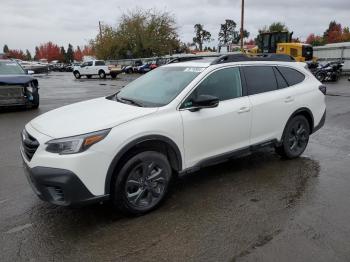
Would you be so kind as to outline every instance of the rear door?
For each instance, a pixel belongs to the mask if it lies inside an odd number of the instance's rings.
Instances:
[[[184,145],[186,160],[186,166],[190,167],[197,164],[201,161],[216,156],[249,146],[250,114],[250,105],[249,100],[242,89],[240,71],[238,67],[230,67],[217,70],[210,74],[200,83],[183,103],[180,108],[180,113],[183,121],[184,137]],[[188,109],[192,107],[192,99],[200,95],[211,95],[219,98],[220,101],[218,106],[214,108],[208,108],[193,112]]]
[[[275,139],[280,139],[286,122],[295,109],[296,98],[294,90],[288,87],[288,83],[275,66],[265,65],[256,65],[252,66],[244,66],[243,68],[248,94],[252,109],[252,121],[250,139],[252,145],[258,144],[264,142]]]

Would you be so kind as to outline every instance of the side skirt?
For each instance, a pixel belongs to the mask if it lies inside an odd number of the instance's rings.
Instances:
[[[270,147],[274,147],[279,145],[279,143],[277,139],[272,139],[274,140],[271,140],[260,143],[243,148],[218,155],[202,160],[192,167],[186,169],[181,171],[179,174],[181,176],[200,170],[202,168],[214,165],[225,162],[243,155],[248,155],[251,153],[263,148]]]

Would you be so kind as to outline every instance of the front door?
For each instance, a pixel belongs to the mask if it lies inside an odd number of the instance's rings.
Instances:
[[[202,161],[249,146],[250,123],[251,121],[250,103],[248,97],[242,95],[242,88],[240,75],[240,71],[238,67],[229,67],[215,71],[205,78],[194,90],[185,101],[181,107],[180,112],[183,121],[184,137],[184,145],[186,164],[186,168],[191,167]],[[192,100],[199,95],[211,95],[217,97],[220,101],[218,106],[214,108],[208,108],[193,112],[187,109],[191,107]]]

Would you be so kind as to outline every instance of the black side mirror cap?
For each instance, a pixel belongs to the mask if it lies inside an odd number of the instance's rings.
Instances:
[[[219,98],[209,95],[199,95],[198,97],[192,100],[192,106],[190,109],[190,111],[197,111],[204,108],[213,108],[218,106],[219,102]]]

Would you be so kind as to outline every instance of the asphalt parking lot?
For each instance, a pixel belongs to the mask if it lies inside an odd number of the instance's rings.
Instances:
[[[83,79],[76,81],[71,73],[53,73],[49,75],[39,76],[41,103],[39,110],[11,110],[0,114],[0,261],[349,261],[350,253],[350,83],[344,78],[335,84],[328,84],[327,107],[327,120],[324,128],[311,137],[310,144],[301,158],[290,161],[282,160],[271,150],[266,150],[242,157],[227,163],[214,166],[179,179],[173,185],[169,198],[159,209],[145,216],[134,218],[127,217],[111,210],[108,204],[74,208],[57,207],[41,201],[33,193],[24,175],[19,149],[21,131],[26,123],[36,116],[52,109],[79,101],[111,94],[136,77],[126,74],[115,80]]]

